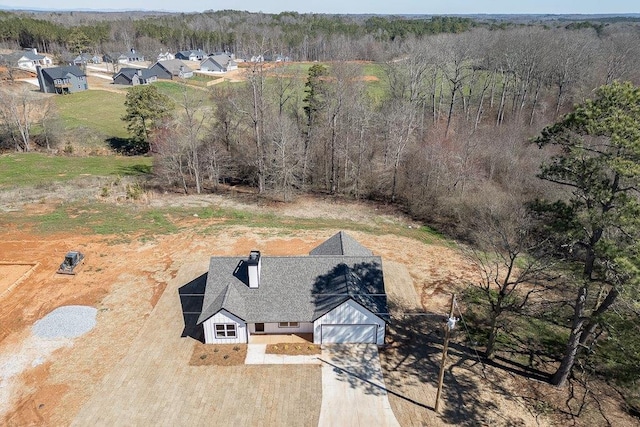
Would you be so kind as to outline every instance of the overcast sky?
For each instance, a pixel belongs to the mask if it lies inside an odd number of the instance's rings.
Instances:
[[[56,2],[49,0],[0,0],[0,7],[4,8],[73,9],[115,10],[159,10],[189,12],[200,12],[204,10],[219,10],[223,9],[246,10],[255,12],[276,13],[287,11],[326,13],[364,13],[387,14],[477,14],[481,13],[498,14],[601,14],[640,13],[640,2],[636,0],[367,0],[231,0],[90,0],[67,0]]]

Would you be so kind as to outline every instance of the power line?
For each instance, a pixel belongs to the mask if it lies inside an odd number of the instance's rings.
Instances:
[[[485,370],[486,366],[485,365],[481,359],[479,354],[475,346],[473,343],[470,331],[467,325],[461,310],[456,301],[455,303],[455,307],[456,307],[461,320],[467,335],[468,340],[469,340],[472,345],[474,352],[479,363],[481,364],[483,377],[486,379],[486,375]]]

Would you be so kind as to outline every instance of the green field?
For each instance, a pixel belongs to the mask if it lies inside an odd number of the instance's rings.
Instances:
[[[85,128],[98,132],[107,138],[111,137],[126,138],[129,136],[126,129],[126,124],[121,119],[125,112],[124,102],[126,98],[124,94],[99,90],[89,90],[64,96],[56,96],[55,99],[59,112],[61,118],[66,128],[74,129]]]
[[[68,181],[81,176],[136,176],[145,175],[151,172],[152,161],[150,157],[97,156],[91,157],[78,157],[50,156],[38,153],[14,153],[0,156],[0,189],[39,185],[59,181]]]
[[[207,93],[202,90],[191,87],[185,84],[169,81],[158,81],[152,84],[157,88],[159,92],[171,98],[175,102],[182,102],[184,94],[186,90],[188,96],[201,95]]]

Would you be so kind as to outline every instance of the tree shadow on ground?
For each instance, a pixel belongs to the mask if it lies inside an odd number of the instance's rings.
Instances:
[[[139,164],[127,166],[120,166],[118,169],[118,174],[126,176],[143,176],[151,174],[152,169],[151,165]]]
[[[136,141],[130,138],[112,137],[105,140],[113,150],[120,154],[125,155],[138,155],[145,154],[149,152],[149,143]]]
[[[196,324],[203,308],[204,296],[208,273],[205,273],[179,288],[178,291],[182,308],[184,323],[184,327],[181,337],[190,337],[204,343],[204,333],[203,326]]]
[[[415,401],[414,408],[404,407],[414,414],[411,419],[432,420],[437,416],[447,423],[465,426],[490,425],[508,425],[512,426],[525,425],[525,421],[516,414],[504,413],[494,398],[497,394],[503,399],[510,399],[510,391],[498,380],[493,380],[487,376],[485,360],[472,348],[460,343],[464,336],[456,331],[451,337],[441,399],[441,413],[429,415],[419,411],[417,405],[430,409],[434,405],[443,346],[443,328],[446,316],[435,313],[407,313],[407,308],[395,306],[390,302],[392,316],[388,328],[388,344],[381,352],[386,386],[390,394],[403,396],[405,402]],[[513,370],[518,375],[532,376],[531,372],[511,367],[510,374]],[[503,366],[496,363],[497,372],[503,371]]]

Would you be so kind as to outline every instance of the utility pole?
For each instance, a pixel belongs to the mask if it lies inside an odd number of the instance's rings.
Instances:
[[[438,382],[438,386],[437,390],[436,399],[434,407],[435,412],[438,412],[439,408],[439,402],[443,384],[447,354],[450,336],[450,332],[454,329],[457,319],[453,318],[456,294],[452,294],[449,317],[444,327],[445,333],[441,363]]]

